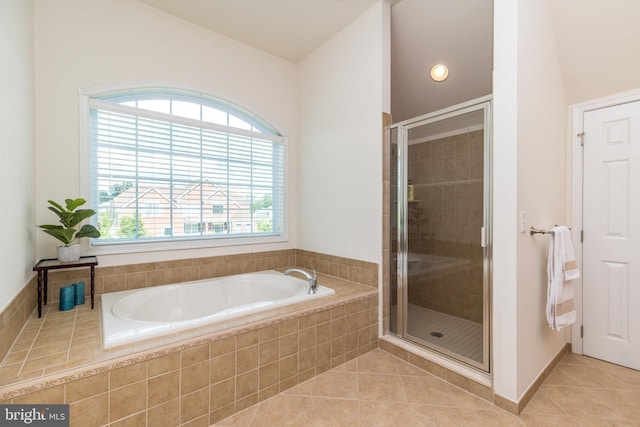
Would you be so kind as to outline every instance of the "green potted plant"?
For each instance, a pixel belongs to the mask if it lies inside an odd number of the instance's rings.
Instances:
[[[64,262],[70,262],[77,261],[80,257],[80,244],[72,244],[75,240],[85,237],[97,238],[100,237],[100,233],[93,225],[85,224],[79,229],[77,228],[82,221],[96,214],[96,211],[92,209],[77,209],[86,203],[84,198],[65,199],[65,207],[51,200],[47,200],[50,205],[48,209],[55,213],[58,217],[61,225],[40,225],[44,232],[54,237],[62,242],[65,246],[58,246],[58,260]]]

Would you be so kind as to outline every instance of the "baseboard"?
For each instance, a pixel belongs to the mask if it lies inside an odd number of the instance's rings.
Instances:
[[[516,415],[519,415],[529,402],[530,400],[547,378],[550,373],[557,365],[564,356],[566,354],[571,351],[571,343],[566,343],[535,379],[518,402],[515,402],[496,394],[494,396],[494,404],[503,409]]]

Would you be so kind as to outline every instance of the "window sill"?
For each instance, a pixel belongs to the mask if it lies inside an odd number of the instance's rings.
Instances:
[[[85,242],[83,253],[87,255],[112,255],[142,253],[173,251],[220,248],[218,249],[230,249],[245,246],[288,242],[288,237],[283,234],[279,235],[275,235],[256,237],[230,237],[211,239],[189,239],[157,242],[140,242],[128,243],[124,242],[118,243],[92,244]]]

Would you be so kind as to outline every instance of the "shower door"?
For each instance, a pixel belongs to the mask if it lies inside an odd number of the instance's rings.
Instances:
[[[490,217],[490,97],[480,99],[392,125],[392,172],[391,199],[394,204],[391,210],[393,232],[397,238],[392,243],[392,266],[398,273],[391,280],[392,293],[391,298],[390,331],[400,337],[476,368],[489,372],[489,303],[490,269],[489,221]]]

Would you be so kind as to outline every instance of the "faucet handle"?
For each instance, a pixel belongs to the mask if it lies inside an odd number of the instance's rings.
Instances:
[[[308,294],[316,294],[318,289],[317,276],[316,270],[314,268],[313,273],[313,274],[310,280],[309,281],[309,287],[307,291]]]

